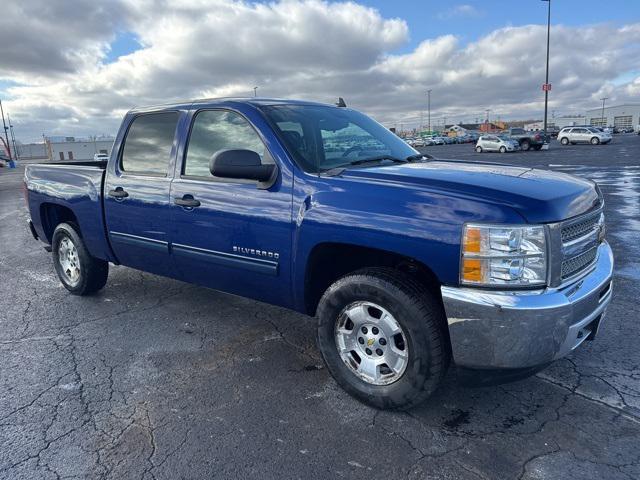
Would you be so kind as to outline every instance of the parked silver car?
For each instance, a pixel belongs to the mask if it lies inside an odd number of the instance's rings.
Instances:
[[[593,127],[565,127],[558,133],[558,139],[562,145],[581,143],[589,143],[593,145],[606,144],[612,140],[612,135]]]
[[[495,135],[484,135],[479,137],[475,148],[476,152],[481,153],[485,151],[491,151],[503,153],[519,150],[520,148],[518,141]]]

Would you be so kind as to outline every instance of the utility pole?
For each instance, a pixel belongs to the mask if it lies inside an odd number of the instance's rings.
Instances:
[[[601,97],[602,103],[602,107],[601,122],[601,126],[604,127],[606,126],[605,121],[604,113],[605,105],[605,101],[609,98],[607,97],[603,97],[602,99]]]
[[[3,109],[1,99],[0,101],[0,111],[2,118],[3,125],[7,151],[9,158],[9,160],[13,160],[12,155],[11,149],[9,144],[8,131],[8,127],[6,126]]]
[[[12,142],[14,155],[16,160],[19,160],[18,150],[16,145],[14,131],[13,126],[11,122],[9,114],[7,114],[7,118],[8,120],[10,133]]]
[[[46,138],[44,133],[42,134],[43,142],[44,156],[48,158],[49,156],[47,150]]]
[[[430,120],[431,114],[431,90],[430,88],[427,92],[428,96],[428,126],[429,134],[431,131],[431,124]]]
[[[550,22],[551,0],[541,0],[548,2],[548,11],[547,34],[546,64],[546,76],[544,90],[545,95],[544,116],[544,134],[546,139],[547,133],[547,123],[548,101],[548,96],[550,87],[549,82],[549,62],[550,40]]]

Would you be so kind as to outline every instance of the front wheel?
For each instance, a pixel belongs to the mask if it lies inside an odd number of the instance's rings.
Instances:
[[[560,141],[562,145],[566,145],[565,146],[569,144],[569,142],[568,138],[564,137],[560,140]]]
[[[483,150],[481,146],[477,146],[475,149],[476,152],[478,153],[482,153]]]
[[[406,409],[421,403],[435,391],[447,370],[450,355],[445,330],[445,316],[441,305],[432,293],[409,277],[393,269],[369,268],[352,273],[335,282],[323,295],[318,308],[318,344],[328,369],[343,389],[360,400],[377,408]]]
[[[91,256],[87,250],[78,228],[75,224],[61,223],[55,228],[52,239],[52,251],[55,270],[63,286],[73,294],[78,295],[86,295],[96,292],[105,286],[108,276],[108,262]]]
[[[500,153],[506,153],[507,149],[505,148],[507,147],[501,146],[499,150]]]
[[[521,142],[521,149],[524,151],[528,151],[530,148],[530,142],[527,140],[523,140],[525,141]]]
[[[592,137],[590,141],[591,144],[593,145],[597,145],[601,142],[600,141],[597,137]]]

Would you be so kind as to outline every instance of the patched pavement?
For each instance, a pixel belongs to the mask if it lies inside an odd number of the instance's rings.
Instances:
[[[640,307],[640,136],[616,136],[612,145],[561,147],[555,143],[550,151],[507,154],[476,154],[469,145],[448,145],[425,149],[438,157],[507,162],[556,169],[597,180],[605,194],[608,235],[616,256],[615,294],[600,336],[531,379],[497,387],[469,388],[459,386],[453,370],[435,396],[419,408],[404,413],[377,411],[359,403],[339,389],[323,367],[315,347],[313,319],[279,308],[113,265],[106,288],[93,297],[71,297],[57,282],[49,255],[30,237],[21,186],[22,169],[0,171],[0,479],[115,478],[163,479],[192,478],[289,478],[540,479],[640,479]]]

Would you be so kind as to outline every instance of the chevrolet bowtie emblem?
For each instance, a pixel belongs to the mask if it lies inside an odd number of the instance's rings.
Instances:
[[[368,339],[367,343],[367,347],[368,345],[369,347],[373,345],[375,341],[374,339]]]

